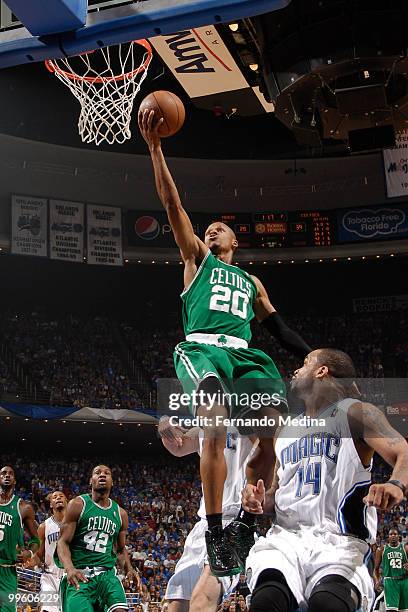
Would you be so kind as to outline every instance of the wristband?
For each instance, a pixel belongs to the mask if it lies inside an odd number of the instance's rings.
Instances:
[[[392,479],[386,482],[388,483],[385,484],[392,484],[400,488],[403,493],[404,497],[406,497],[406,487],[400,480]]]

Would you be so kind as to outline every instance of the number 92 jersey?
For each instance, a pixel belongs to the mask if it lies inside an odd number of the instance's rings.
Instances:
[[[114,548],[121,526],[121,520],[120,509],[117,503],[111,500],[109,506],[105,508],[93,502],[90,495],[85,494],[80,496],[84,504],[83,509],[79,518],[74,536],[70,544],[70,548],[73,564],[76,568],[95,567],[104,567],[111,568],[115,566],[116,562],[116,555]]]
[[[287,426],[280,431],[275,445],[276,455],[279,461],[278,475],[279,485],[275,498],[276,524],[288,530],[295,530],[305,527],[313,527],[318,531],[331,533],[352,535],[371,543],[375,542],[377,522],[376,508],[366,506],[363,501],[371,483],[371,466],[363,466],[356,449],[348,421],[348,410],[358,400],[347,398],[329,407],[317,416],[319,423],[315,426],[311,420],[309,426],[303,427]]]

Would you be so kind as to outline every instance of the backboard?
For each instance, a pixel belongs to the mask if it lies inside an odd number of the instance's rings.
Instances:
[[[110,46],[122,42],[177,32],[186,29],[246,18],[283,8],[289,4],[291,0],[89,0],[86,24],[75,31],[60,31],[56,34],[44,36],[32,36],[29,31],[12,12],[4,0],[0,0],[0,68],[49,59],[74,55],[100,47]],[[41,17],[44,21],[44,34],[52,31],[46,9],[33,8],[44,13]],[[37,7],[46,6],[46,2],[36,3]]]

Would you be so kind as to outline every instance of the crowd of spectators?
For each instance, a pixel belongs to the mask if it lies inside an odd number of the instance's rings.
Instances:
[[[123,459],[111,461],[114,484],[112,495],[129,513],[129,529],[127,541],[132,563],[140,571],[142,583],[141,591],[123,576],[123,582],[134,612],[138,610],[159,610],[164,597],[166,585],[182,553],[186,536],[198,518],[196,514],[201,494],[198,465],[194,459],[175,460],[171,456],[148,463]],[[97,460],[72,457],[68,460],[49,456],[32,459],[9,455],[0,457],[1,464],[10,463],[15,466],[18,482],[18,494],[33,504],[38,522],[43,522],[50,512],[45,500],[48,493],[56,489],[64,491],[68,498],[89,490],[89,473]],[[390,527],[397,527],[402,538],[406,537],[407,506],[405,501],[401,506],[388,513],[379,513],[378,545],[384,542]],[[243,575],[236,592],[223,603],[220,610],[227,611],[246,611],[245,600],[248,590]],[[373,481],[380,482],[389,478],[390,469],[376,456],[373,472]],[[265,522],[262,531],[269,527]]]
[[[123,362],[111,322],[107,317],[78,317],[71,315],[47,316],[43,313],[32,312],[23,314],[9,314],[3,317],[1,328],[1,338],[14,358],[35,386],[37,398],[52,405],[72,405],[76,407],[92,406],[98,408],[125,408],[132,409],[140,407],[140,398]]]
[[[176,312],[169,314],[157,326],[157,318],[124,322],[111,320],[105,317],[82,317],[71,315],[48,316],[43,313],[32,312],[24,314],[5,314],[0,327],[0,340],[23,370],[25,375],[36,388],[38,397],[52,405],[72,405],[77,407],[155,409],[157,380],[174,377],[173,354],[174,346],[183,339],[183,332]],[[299,332],[312,347],[335,347],[347,351],[354,360],[359,378],[370,378],[372,400],[381,404],[384,398],[383,378],[388,377],[406,377],[408,370],[408,337],[405,311],[381,313],[329,315],[325,316],[307,313],[285,316],[288,325]],[[253,324],[253,346],[263,349],[273,357],[282,375],[288,379],[300,362],[279,345],[261,326]],[[0,364],[0,372],[3,388],[10,388],[10,364]]]

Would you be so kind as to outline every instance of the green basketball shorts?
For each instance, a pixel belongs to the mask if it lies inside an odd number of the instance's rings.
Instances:
[[[15,567],[4,567],[0,566],[0,612],[15,612],[16,608],[17,580],[17,575]]]
[[[249,348],[240,348],[224,347],[192,341],[184,341],[175,346],[174,359],[176,374],[182,385],[184,393],[192,397],[189,408],[190,412],[194,415],[199,407],[192,396],[193,392],[199,390],[205,380],[210,377],[214,377],[218,379],[224,394],[224,402],[219,402],[227,407],[229,418],[236,418],[246,416],[256,416],[256,412],[267,406],[272,406],[281,412],[287,409],[286,390],[285,384],[274,362],[267,354],[260,350]]]
[[[384,578],[384,595],[386,610],[392,610],[399,611],[408,610],[408,578],[396,579],[388,578]]]
[[[100,573],[94,577],[90,577],[88,583],[81,583],[77,591],[75,586],[69,585],[65,576],[61,579],[60,592],[63,612],[94,612],[94,610],[106,612],[112,612],[118,609],[128,609],[125,592],[121,582],[116,574],[115,569],[111,569]]]

